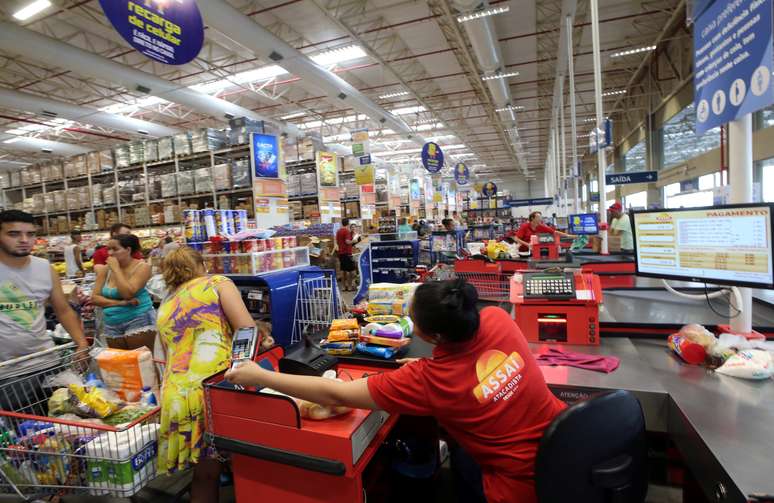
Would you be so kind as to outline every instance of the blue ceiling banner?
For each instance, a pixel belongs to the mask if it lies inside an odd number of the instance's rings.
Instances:
[[[711,129],[757,111],[774,103],[774,87],[771,82],[774,65],[774,52],[772,48],[772,0],[736,0],[732,1],[717,1],[708,6],[704,12],[694,20],[694,103],[696,114],[696,134],[700,135]]]
[[[535,198],[533,199],[513,199],[509,201],[509,206],[512,207],[535,206],[549,206],[554,204],[554,198]]]
[[[489,198],[497,196],[497,188],[496,184],[490,181],[485,183],[482,188],[482,195]]]
[[[250,151],[253,176],[261,178],[279,178],[279,152],[278,141],[276,136],[251,133]]]
[[[422,147],[421,158],[423,166],[431,173],[437,173],[444,167],[444,155],[440,146],[436,143],[432,142],[428,142]]]
[[[605,175],[606,185],[618,185],[644,183],[652,183],[658,180],[658,171],[644,171],[642,172],[614,173]]]
[[[454,174],[455,181],[460,185],[467,185],[470,180],[470,175],[469,168],[462,162],[455,165]]]
[[[168,65],[181,65],[189,62],[197,56],[202,48],[204,37],[204,27],[201,14],[194,0],[146,0],[142,2],[125,0],[99,0],[104,13],[113,26],[126,41],[139,52],[152,59]]]

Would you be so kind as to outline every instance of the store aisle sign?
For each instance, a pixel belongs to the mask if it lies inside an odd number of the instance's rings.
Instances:
[[[444,155],[440,146],[436,143],[432,142],[428,142],[423,146],[421,154],[421,161],[426,170],[432,173],[438,173],[444,167]]]
[[[318,182],[320,187],[333,187],[338,186],[338,162],[336,153],[318,151],[316,154],[316,161],[318,177]]]
[[[151,59],[170,65],[181,65],[189,62],[197,56],[202,48],[204,37],[203,21],[195,0],[149,0],[139,1],[117,0],[100,0],[100,4],[105,15],[119,34],[135,49]]]
[[[454,175],[455,181],[460,185],[464,185],[468,184],[470,179],[470,174],[469,169],[464,163],[460,162],[455,166]]]
[[[278,140],[276,136],[251,133],[250,150],[250,157],[252,165],[253,176],[257,178],[279,178],[279,151]]]
[[[610,119],[605,119],[602,128],[594,128],[589,134],[589,153],[596,153],[599,148],[609,148],[612,144],[612,123]]]
[[[606,185],[618,185],[644,183],[652,183],[658,180],[658,171],[644,171],[642,172],[618,173],[605,175]]]
[[[359,157],[365,156],[370,153],[369,129],[366,129],[351,130],[352,152],[352,156]]]
[[[772,46],[772,0],[731,0],[713,2],[694,22],[694,103],[696,114],[696,134],[700,135],[711,129],[766,107],[774,103],[774,87],[771,83],[774,66]]]
[[[489,198],[497,196],[497,187],[495,183],[491,182],[487,182],[483,185],[481,193],[485,197],[489,197]]]

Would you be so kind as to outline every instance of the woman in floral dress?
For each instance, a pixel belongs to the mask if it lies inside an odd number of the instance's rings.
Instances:
[[[158,472],[164,474],[195,468],[190,502],[218,502],[220,465],[214,450],[205,444],[205,421],[203,379],[229,367],[232,335],[236,329],[256,325],[241,299],[240,293],[232,281],[223,276],[208,276],[201,255],[190,247],[181,247],[165,257],[162,263],[162,274],[167,286],[168,295],[159,307],[157,321],[160,339],[167,355],[161,394],[161,425],[159,437]]]

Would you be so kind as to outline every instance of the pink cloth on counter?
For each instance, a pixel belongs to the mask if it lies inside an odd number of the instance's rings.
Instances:
[[[570,352],[555,348],[550,348],[547,352],[537,355],[536,358],[538,365],[547,366],[568,366],[605,373],[610,373],[616,370],[620,363],[620,359],[613,356],[604,356]]]

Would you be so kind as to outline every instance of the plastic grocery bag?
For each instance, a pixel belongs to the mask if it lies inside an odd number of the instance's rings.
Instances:
[[[103,380],[108,387],[116,392],[119,396],[127,401],[134,402],[138,400],[143,387],[150,387],[157,396],[159,383],[151,351],[146,347],[130,350],[107,348],[96,351],[95,359],[99,368]]]
[[[771,354],[767,351],[751,349],[752,350],[743,350],[732,356],[720,367],[715,371],[721,374],[747,379],[762,380],[771,378],[774,373],[774,366],[772,362]]]

